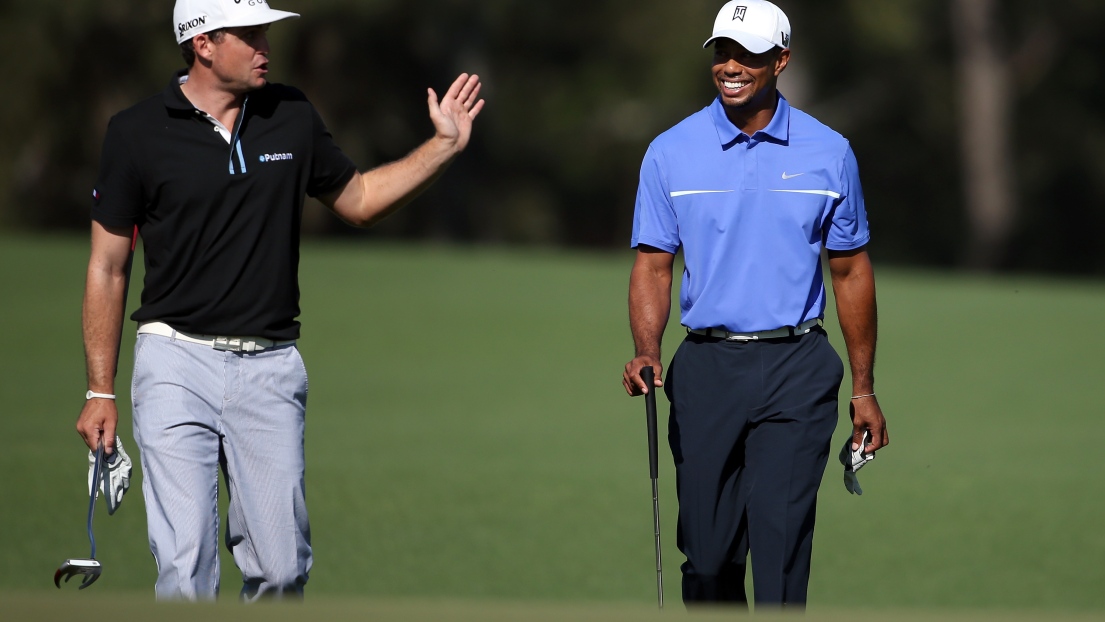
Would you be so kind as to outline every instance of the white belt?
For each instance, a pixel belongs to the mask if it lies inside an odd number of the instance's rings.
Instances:
[[[234,337],[193,334],[175,330],[170,326],[162,322],[147,322],[139,325],[138,334],[151,334],[203,345],[219,350],[238,352],[257,352],[276,347],[295,344],[295,340],[283,341],[276,341],[259,337]]]
[[[735,333],[719,328],[695,329],[688,329],[689,333],[733,341],[753,341],[765,339],[784,338],[807,334],[816,326],[823,325],[821,318],[815,318],[802,323],[794,327],[783,327],[778,329],[745,333]]]

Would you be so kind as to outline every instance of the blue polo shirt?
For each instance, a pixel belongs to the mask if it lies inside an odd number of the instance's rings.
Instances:
[[[779,95],[777,110],[768,126],[749,138],[726,117],[720,98],[656,138],[648,149],[643,162],[634,215],[631,247],[646,245],[674,254],[682,249],[685,263],[680,298],[682,324],[692,329],[721,328],[736,332],[772,330],[823,316],[826,298],[820,258],[821,249],[850,250],[864,246],[870,239],[856,160],[847,139],[796,108]]]

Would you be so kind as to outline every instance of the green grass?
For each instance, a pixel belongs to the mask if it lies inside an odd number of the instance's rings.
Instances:
[[[415,600],[351,598],[345,597],[311,598],[302,606],[262,603],[246,607],[227,601],[214,604],[155,603],[152,596],[99,592],[92,594],[70,592],[61,594],[41,593],[7,594],[0,592],[0,603],[7,619],[38,621],[85,619],[93,612],[109,612],[110,619],[120,621],[182,622],[200,620],[207,622],[301,622],[305,619],[330,620],[379,620],[392,622],[622,622],[677,619],[710,622],[739,619],[732,611],[698,610],[689,615],[679,603],[672,603],[662,612],[656,611],[654,604],[512,602],[459,600]],[[1034,622],[1040,620],[1063,622],[1088,622],[1100,619],[1100,613],[1038,611],[867,610],[863,611],[826,610],[822,608],[804,615],[778,616],[806,622],[929,622],[936,619],[948,622]]]
[[[591,254],[312,242],[305,244],[301,274],[304,331],[300,344],[311,375],[308,422],[308,488],[316,562],[308,590],[313,601],[392,619],[414,619],[425,600],[426,616],[457,620],[474,607],[506,618],[523,603],[546,603],[552,617],[587,619],[575,606],[612,620],[654,600],[651,510],[642,402],[624,396],[620,371],[631,352],[624,305],[631,253]],[[883,269],[878,273],[881,328],[877,386],[893,441],[861,475],[865,496],[849,497],[832,462],[821,490],[810,611],[1105,611],[1105,542],[1103,374],[1105,283],[1034,278],[984,278]],[[5,332],[0,358],[0,396],[9,446],[0,457],[5,502],[0,508],[0,602],[45,611],[116,593],[140,609],[156,574],[146,543],[139,474],[120,512],[108,518],[101,505],[95,528],[105,575],[89,593],[54,595],[51,573],[65,557],[85,556],[85,456],[73,427],[84,389],[79,314],[88,243],[78,237],[0,236],[0,286]],[[661,476],[667,599],[678,608],[680,554],[674,545],[675,501],[670,455],[664,452]],[[224,594],[236,593],[237,571],[224,556]],[[125,334],[122,376],[129,377],[133,324]],[[668,357],[681,336],[676,321],[665,337]],[[131,441],[129,407],[123,397],[124,442]],[[847,417],[843,415],[834,445],[844,441]],[[842,343],[830,319],[831,340]]]
[[[673,603],[661,613],[657,611],[654,604],[514,602],[436,599],[418,600],[352,598],[346,597],[310,598],[304,606],[289,606],[273,603],[262,603],[246,607],[225,600],[217,604],[155,603],[153,597],[114,593],[0,593],[0,602],[6,619],[41,621],[85,619],[94,611],[118,621],[137,621],[182,622],[200,620],[207,622],[301,622],[305,619],[328,620],[379,620],[393,622],[620,622],[675,619],[711,622],[739,619],[731,610],[699,610],[689,615],[679,603]],[[821,609],[806,614],[780,617],[808,622],[929,622],[936,619],[948,622],[1034,622],[1040,620],[1063,622],[1088,622],[1100,619],[1100,613],[1089,612],[1019,611],[881,610],[847,611]]]

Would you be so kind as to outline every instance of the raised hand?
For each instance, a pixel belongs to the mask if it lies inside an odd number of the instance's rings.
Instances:
[[[437,95],[432,88],[428,89],[428,101],[429,113],[436,132],[436,137],[452,144],[458,153],[468,145],[471,134],[473,121],[484,106],[485,100],[477,99],[481,86],[479,76],[462,73],[454,82],[439,103]]]

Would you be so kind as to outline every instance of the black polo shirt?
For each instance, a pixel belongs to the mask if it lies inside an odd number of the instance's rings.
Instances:
[[[273,83],[249,94],[229,144],[205,116],[182,95],[179,73],[162,94],[146,100],[112,118],[105,137],[100,172],[93,195],[92,218],[106,226],[127,227],[137,224],[144,244],[146,272],[140,307],[131,318],[136,321],[162,321],[181,331],[214,335],[267,337],[278,341],[299,337],[298,268],[302,208],[305,195],[317,196],[341,189],[356,172],[355,164],[339,150],[315,109],[298,89]]]

